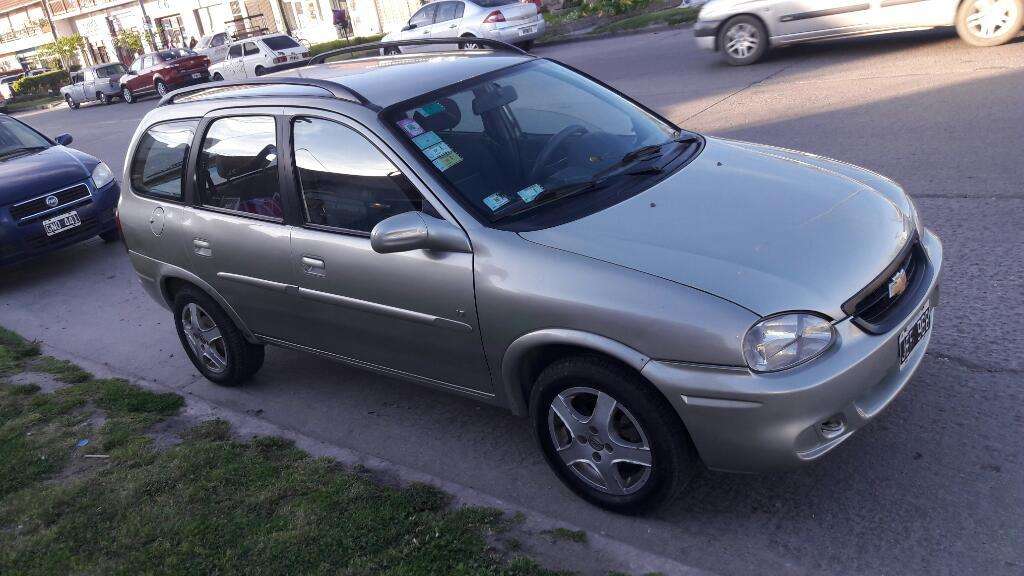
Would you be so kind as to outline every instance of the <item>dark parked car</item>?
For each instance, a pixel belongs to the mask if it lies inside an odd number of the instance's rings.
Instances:
[[[73,74],[71,84],[60,89],[69,108],[77,109],[81,103],[97,100],[105,104],[110,104],[114,98],[120,96],[120,79],[126,72],[124,65],[119,63],[107,63],[91,66]]]
[[[73,139],[69,134],[62,134],[53,141],[22,122],[5,115],[0,115],[0,266],[7,265],[97,236],[108,242],[115,241],[118,235],[114,211],[120,192],[113,173],[106,164],[87,154],[67,147]]]
[[[125,102],[134,103],[139,97],[154,93],[162,97],[171,90],[189,85],[208,81],[210,76],[208,68],[210,64],[209,58],[186,49],[172,48],[143,55],[136,59],[131,65],[127,74],[121,78],[121,95]]]

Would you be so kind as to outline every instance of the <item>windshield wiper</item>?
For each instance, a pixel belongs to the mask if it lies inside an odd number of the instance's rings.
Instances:
[[[0,153],[0,160],[2,160],[17,156],[24,155],[29,153],[46,149],[46,146],[31,146],[29,147],[22,147],[16,148]]]
[[[525,203],[517,209],[496,216],[492,221],[496,222],[517,216],[524,213],[557,200],[560,200],[598,189],[604,185],[606,179],[600,179],[597,178],[593,179],[572,183],[545,190],[541,193],[529,203]]]

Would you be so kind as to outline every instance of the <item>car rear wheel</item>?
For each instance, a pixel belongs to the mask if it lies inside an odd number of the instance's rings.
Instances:
[[[483,45],[472,41],[468,41],[466,42],[460,42],[459,49],[483,49],[484,47]],[[461,37],[467,39],[476,38],[472,34],[468,34]]]
[[[116,228],[114,229],[102,232],[98,235],[103,242],[108,243],[112,243],[117,242],[120,238],[120,233]]]
[[[158,95],[162,98],[167,94],[168,90],[166,84],[162,81],[157,80],[155,84],[155,88]]]
[[[532,50],[535,44],[535,40],[530,40],[518,43],[517,46],[523,50],[528,51]]]
[[[257,77],[261,76],[266,73],[265,72],[265,68],[262,66],[256,66],[254,70],[254,72]]]
[[[219,72],[214,74],[212,78],[213,81],[223,81],[224,79],[222,75]]]
[[[1024,26],[1024,0],[965,0],[958,9],[956,24],[958,33],[963,40],[974,46],[995,46],[1004,44],[1016,37]]]
[[[542,371],[531,393],[530,410],[533,431],[548,463],[561,481],[583,498],[596,505],[620,513],[635,514],[666,504],[682,490],[699,470],[699,461],[682,421],[655,389],[635,373],[612,361],[598,356],[578,356],[557,361]]]
[[[249,343],[241,332],[224,311],[211,297],[199,290],[191,287],[184,287],[176,295],[173,306],[175,322],[180,341],[193,364],[209,381],[229,387],[243,383],[255,374],[264,363],[264,346]]]
[[[131,104],[135,103],[134,95],[130,89],[126,86],[122,88],[122,97],[125,102]]]
[[[65,95],[65,99],[67,106],[71,109],[78,109],[79,107],[79,103],[74,100],[70,95]]]
[[[757,17],[742,15],[729,20],[722,26],[718,39],[718,45],[728,63],[735,66],[740,66],[754,64],[763,58],[769,48],[767,31],[764,25]]]
[[[111,104],[112,100],[111,96],[105,93],[100,92],[96,94],[97,98],[102,104],[107,105]]]

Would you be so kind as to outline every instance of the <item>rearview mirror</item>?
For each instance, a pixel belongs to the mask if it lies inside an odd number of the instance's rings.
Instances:
[[[58,135],[55,139],[56,143],[62,146],[69,146],[73,142],[73,138],[70,134],[65,133]]]
[[[463,231],[450,223],[421,212],[408,212],[390,217],[378,223],[371,231],[371,246],[374,251],[383,254],[412,251],[421,249],[443,252],[452,252],[471,253],[471,246]]]
[[[409,23],[401,30],[404,31],[408,31],[416,28],[418,26],[417,25],[413,23]]]

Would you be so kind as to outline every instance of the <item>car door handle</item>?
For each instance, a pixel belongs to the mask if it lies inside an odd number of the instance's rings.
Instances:
[[[199,238],[194,238],[193,242],[194,248],[195,253],[200,256],[208,257],[212,257],[212,248],[211,244],[207,241]]]
[[[315,257],[303,256],[301,260],[302,269],[305,274],[313,276],[326,276],[326,266],[324,260]]]

